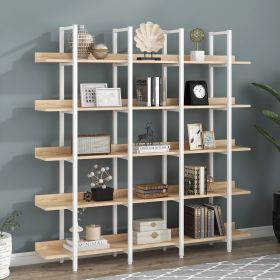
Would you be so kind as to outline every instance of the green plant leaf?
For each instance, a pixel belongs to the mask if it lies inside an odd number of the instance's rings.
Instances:
[[[271,94],[280,102],[280,93],[271,86],[267,84],[252,83],[252,85],[253,85],[270,93]]]
[[[272,111],[268,110],[262,110],[262,114],[267,118],[271,120],[277,124],[280,125],[280,118],[278,114]]]
[[[268,131],[257,125],[255,125],[256,128],[260,134],[261,134],[270,142],[276,147],[279,152],[280,152],[280,144],[278,142]]]

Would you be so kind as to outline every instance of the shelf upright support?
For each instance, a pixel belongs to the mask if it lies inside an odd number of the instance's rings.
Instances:
[[[163,99],[166,99],[167,95],[167,67],[164,63],[162,66],[162,79]],[[167,142],[167,110],[162,110],[162,140],[163,142]],[[163,156],[162,157],[162,182],[163,184],[167,184],[167,156],[165,155]],[[166,222],[168,217],[167,214],[167,201],[163,201],[162,204],[162,218],[166,220]],[[165,32],[164,37],[165,37],[163,49],[163,55],[167,55],[167,35]]]
[[[72,236],[73,240],[72,265],[73,272],[77,272],[78,268],[78,147],[78,142],[77,144],[78,138],[78,26],[73,24],[73,38],[72,61],[72,98],[73,102],[72,107],[72,164],[72,189],[73,195],[72,193],[73,198],[72,207],[72,222],[73,232]]]
[[[230,252],[232,251],[232,30],[227,30],[227,251]]]
[[[179,257],[182,258],[184,257],[184,125],[185,127],[184,120],[184,29],[180,27],[179,32]]]
[[[113,110],[113,144],[117,144],[118,142],[118,112]],[[118,186],[118,159],[114,157],[113,162],[113,186],[114,190],[117,190]],[[118,206],[114,204],[113,209],[113,234],[117,234],[118,232]],[[113,87],[116,88],[118,87],[118,68],[116,64],[112,64],[112,77]],[[118,51],[118,35],[117,30],[113,29],[112,39],[113,47],[113,52],[115,55]]]
[[[64,100],[65,96],[65,84],[64,77],[65,73],[64,68],[64,64],[60,63],[59,66],[59,98],[60,100]],[[65,191],[65,178],[64,161],[59,161],[59,193],[64,193]],[[59,146],[64,146],[64,136],[65,138],[64,129],[64,116],[65,116],[63,112],[59,112]],[[64,240],[65,236],[64,230],[65,226],[64,217],[64,210],[60,210],[59,213],[59,238],[60,240]],[[64,30],[60,26],[59,31],[59,51],[60,53],[64,53]],[[59,262],[63,262],[62,258]]]
[[[210,64],[209,67],[209,97],[212,98],[214,97],[214,69],[213,65]],[[214,178],[214,155],[213,153],[209,153],[208,158],[209,171],[209,175],[213,178]],[[214,37],[212,32],[209,32],[209,55],[213,56],[214,54]],[[209,125],[208,123],[209,129],[210,131],[214,131],[214,111],[213,109],[209,109]],[[214,201],[213,197],[212,197],[208,199],[210,203],[213,203]]]
[[[133,260],[133,27],[129,26],[128,29],[128,70],[127,68],[128,74],[127,94],[128,104],[128,135],[127,133],[128,141],[128,264],[132,264]]]

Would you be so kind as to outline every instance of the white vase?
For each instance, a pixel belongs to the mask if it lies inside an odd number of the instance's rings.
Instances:
[[[10,266],[12,250],[12,239],[11,234],[3,232],[3,237],[0,237],[0,279],[3,279],[9,276],[10,272],[9,268]]]
[[[190,56],[190,60],[193,61],[204,61],[205,57],[205,51],[191,51]]]

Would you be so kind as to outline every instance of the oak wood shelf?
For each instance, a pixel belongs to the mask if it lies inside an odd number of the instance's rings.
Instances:
[[[41,257],[46,260],[53,260],[67,258],[71,258],[71,252],[63,248],[64,240],[52,240],[54,241],[35,242],[35,250],[37,254]],[[104,238],[106,238],[110,244],[110,248],[106,249],[81,252],[78,253],[79,257],[84,256],[118,253],[126,253],[127,249],[127,233],[120,233],[122,234],[109,235],[105,235]],[[172,236],[171,241],[155,243],[151,244],[138,245],[134,244],[133,247],[134,251],[149,249],[153,248],[172,247],[178,246],[179,241],[178,234],[178,229],[172,229]],[[217,242],[226,240],[226,236],[219,236],[215,235],[214,237],[206,238],[196,239],[186,236],[184,241],[185,245],[189,245],[201,243]],[[238,229],[233,228],[232,235],[233,239],[245,238],[250,236],[250,234],[244,231],[236,230]]]
[[[35,195],[35,206],[45,211],[64,210],[69,209],[67,210],[72,210],[72,193],[65,193],[63,194],[55,194],[39,195]],[[83,192],[78,192],[78,208],[89,208],[110,206],[119,205],[127,205],[127,189],[118,189],[114,191],[114,201],[108,201],[94,202],[96,201],[87,202],[83,200]],[[226,182],[214,182],[211,187],[211,191],[204,195],[187,195],[183,198],[187,200],[193,199],[197,199],[215,197],[222,197],[226,195]],[[177,185],[169,185],[169,196],[167,197],[150,199],[146,199],[138,198],[134,193],[133,204],[150,203],[166,201],[179,201],[179,191]],[[232,195],[246,195],[252,193],[248,190],[243,189],[235,186],[235,182],[233,182]]]
[[[72,63],[72,53],[47,52],[35,52],[35,63]],[[108,54],[107,58],[101,59],[95,59],[92,55],[87,59],[79,59],[77,63],[88,64],[124,64],[128,62],[127,55],[125,54]],[[136,64],[179,64],[179,59],[178,55],[155,55],[155,57],[160,57],[162,60],[137,60],[137,58],[143,54],[133,54],[134,58],[133,63]],[[185,64],[210,65],[221,65],[226,64],[226,56],[220,56],[216,55],[212,56],[208,55],[205,56],[205,61],[199,62],[195,61],[191,61],[189,55],[185,55],[184,62]],[[236,64],[247,65],[252,63],[249,61],[237,61],[234,55],[232,64]]]
[[[65,147],[41,147],[35,148],[35,158],[45,161],[61,161],[59,160],[71,161],[72,159],[71,149],[70,145]],[[94,155],[88,155],[78,156],[79,160],[115,158],[127,158],[127,144],[112,144],[111,147],[112,152],[110,154]],[[225,153],[227,140],[216,140],[216,148],[212,149],[190,150],[187,142],[185,145],[185,154],[197,154],[220,153]],[[146,157],[167,155],[174,156],[178,156],[178,142],[167,142],[165,143],[170,144],[171,148],[169,152],[159,153],[160,152],[154,153],[139,154],[135,153],[132,155],[135,157]],[[233,152],[241,152],[250,151],[251,149],[247,147],[243,147],[235,145],[235,141],[233,138],[232,143],[233,144],[232,149]]]
[[[72,100],[35,100],[35,110],[45,112],[59,112],[72,113]],[[137,105],[137,101],[134,99],[134,105],[133,110],[139,111],[144,110],[179,110],[178,98],[168,98],[166,106],[154,106],[150,107],[146,106],[141,106]],[[227,105],[226,102],[226,98],[209,98],[209,105],[201,105],[197,106],[189,105],[184,106],[184,108],[189,110],[204,109],[226,109]],[[127,99],[122,99],[122,106],[118,107],[81,107],[80,104],[77,110],[81,112],[86,111],[125,111],[128,109],[127,104]],[[235,104],[235,98],[233,98],[233,103],[232,108],[249,108],[252,106],[248,104]]]

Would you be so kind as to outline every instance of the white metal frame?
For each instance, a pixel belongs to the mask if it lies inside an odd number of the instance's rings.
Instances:
[[[78,25],[66,27],[60,27],[59,32],[59,51],[64,53],[64,35],[65,31],[73,31],[73,40],[72,63],[59,63],[59,99],[64,100],[64,66],[72,66],[72,141],[73,145],[72,154],[72,187],[73,199],[72,212],[73,240],[72,263],[73,271],[78,271],[78,249],[77,245],[78,219],[77,215],[78,211],[78,157],[77,150],[78,128]],[[127,117],[127,138],[128,150],[127,165],[128,175],[127,179],[128,199],[127,209],[128,213],[128,223],[127,227],[128,241],[128,247],[127,251],[128,259],[128,264],[132,264],[133,260],[133,149],[133,27],[117,29],[113,29],[113,53],[118,53],[118,33],[127,33],[127,49],[128,61],[124,64],[113,64],[112,69],[113,87],[118,87],[118,66],[127,66],[127,98],[128,102]],[[179,257],[184,258],[184,141],[184,62],[184,28],[165,31],[165,42],[163,50],[163,54],[167,54],[167,38],[169,34],[179,34],[179,59],[178,64],[162,64],[163,92],[167,97],[167,67],[171,66],[179,67],[179,111],[179,152]],[[223,66],[227,68],[227,181],[227,251],[231,253],[232,247],[232,30],[220,32],[209,32],[209,54],[214,56],[214,36],[226,35],[227,39],[227,63]],[[59,115],[59,145],[64,147],[64,121],[65,117],[63,111]],[[65,189],[64,174],[64,161],[59,161],[59,192],[63,194]],[[118,111],[113,111],[113,143],[118,144]],[[209,65],[209,97],[214,97],[214,65]],[[167,142],[167,110],[162,110],[162,140]],[[59,216],[59,238],[64,240],[64,211],[60,209]],[[118,189],[118,160],[113,158],[113,166],[114,178],[113,183],[114,189]],[[167,184],[167,157],[165,154],[162,158],[162,182]],[[118,210],[117,206],[113,206],[113,233],[118,234]],[[209,129],[214,131],[214,112],[212,108],[209,111]],[[214,159],[213,154],[209,154],[209,167],[210,175],[214,176]],[[162,202],[162,214],[163,218],[167,219],[167,202]]]
[[[227,197],[227,240],[226,238],[227,246],[227,251],[230,252],[232,251],[232,33],[231,29],[226,31],[216,32],[209,32],[209,55],[214,55],[214,36],[226,36],[227,44],[227,63],[222,67],[226,67],[227,73],[227,109],[226,107],[227,115],[227,153],[226,151],[227,159]],[[211,65],[209,67],[209,97],[214,97],[214,68],[217,66]],[[209,109],[209,130],[214,130],[214,113],[213,109]],[[209,154],[209,167],[210,175],[213,176],[214,174],[214,158],[213,154]],[[210,202],[213,202],[213,199],[210,199]],[[221,67],[221,65],[218,66]]]
[[[128,199],[127,209],[128,213],[127,219],[128,223],[127,227],[128,243],[128,248],[127,252],[128,256],[128,264],[132,264],[133,260],[133,27],[130,27],[118,29],[113,29],[113,53],[118,53],[118,34],[123,32],[127,33],[127,40],[128,60],[127,64],[113,64],[112,73],[113,71],[113,87],[117,87],[118,83],[118,66],[127,66],[127,98],[128,102],[127,117],[127,138],[128,150],[127,165],[128,175],[127,179]],[[113,114],[113,142],[117,144],[118,138],[117,130],[118,124],[118,113],[116,110]],[[113,206],[113,230],[114,234],[117,233],[118,216],[117,213],[117,206]],[[117,159],[113,159],[114,181],[114,189],[117,189],[118,182],[116,174],[118,173],[118,166]]]
[[[179,110],[176,112],[179,112],[179,245],[178,243],[179,251],[179,257],[182,258],[184,257],[184,29],[180,28],[175,30],[168,30],[164,31],[165,35],[165,43],[163,49],[163,54],[167,54],[168,35],[173,34],[178,34],[178,38],[179,48],[178,52],[179,54],[179,59],[178,64],[173,65],[167,64],[162,65],[163,92],[166,97],[167,95],[167,67],[179,67]],[[167,142],[167,110],[162,110],[162,141]],[[163,155],[162,158],[162,182],[167,184],[167,156]],[[167,220],[167,202],[162,202],[162,217]]]

